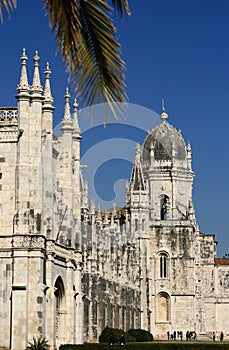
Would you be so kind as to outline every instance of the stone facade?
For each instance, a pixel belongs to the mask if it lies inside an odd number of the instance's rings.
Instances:
[[[44,92],[40,82],[38,53],[34,58],[34,69],[32,85],[28,85],[26,64],[27,58],[24,50],[21,59],[22,66],[17,98],[17,107],[0,107],[0,188],[1,192],[0,241],[0,307],[1,313],[0,324],[1,346],[17,349],[24,349],[33,336],[46,337],[53,349],[62,343],[83,343],[83,304],[81,287],[82,259],[80,237],[81,226],[79,184],[81,180],[80,175],[79,145],[80,139],[77,116],[77,106],[74,102],[73,120],[70,115],[69,94],[66,90],[64,115],[62,122],[62,135],[58,138],[53,135],[53,100],[50,87],[50,71],[48,64],[45,73],[45,81]]]
[[[61,124],[61,137],[53,134],[53,116],[54,108],[50,85],[50,68],[46,67],[44,90],[40,83],[39,58],[37,52],[34,57],[34,69],[32,85],[28,83],[26,65],[27,57],[24,49],[21,58],[21,71],[16,107],[0,107],[0,189],[1,193],[0,214],[0,331],[1,337],[0,346],[22,350],[35,335],[47,338],[53,349],[64,343],[81,343],[85,341],[98,341],[99,334],[107,326],[125,329],[142,328],[151,332],[155,338],[166,338],[168,332],[194,330],[198,337],[223,331],[226,336],[229,331],[229,258],[216,258],[215,234],[207,235],[200,232],[196,220],[192,197],[193,178],[191,146],[185,143],[180,132],[167,122],[168,116],[164,110],[161,115],[161,124],[149,133],[142,147],[136,145],[136,155],[130,180],[126,187],[126,202],[124,207],[104,210],[96,209],[92,200],[88,203],[88,184],[82,179],[80,161],[80,129],[78,124],[77,105],[74,101],[71,115],[70,96],[66,89],[64,113]]]

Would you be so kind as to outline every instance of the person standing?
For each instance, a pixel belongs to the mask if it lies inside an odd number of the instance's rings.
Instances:
[[[121,346],[125,345],[125,338],[123,333],[122,333],[119,340]]]
[[[222,331],[221,330],[220,337],[220,341],[223,341],[224,337],[224,335]]]
[[[113,333],[111,333],[110,338],[110,345],[114,345],[116,341],[115,342],[115,338]]]

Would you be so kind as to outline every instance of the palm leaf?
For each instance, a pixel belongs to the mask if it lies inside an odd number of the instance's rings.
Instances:
[[[51,28],[56,34],[58,51],[61,52],[64,61],[70,74],[70,79],[77,88],[77,90],[83,104],[92,105],[101,102],[107,102],[111,105],[114,102],[123,102],[127,100],[125,81],[125,65],[120,56],[121,52],[120,46],[116,38],[116,29],[111,20],[112,8],[116,10],[121,17],[125,13],[129,14],[128,0],[43,0],[44,5],[49,18]],[[9,13],[16,5],[16,0],[0,0],[0,18],[2,18],[2,8]]]
[[[129,7],[128,2],[127,0],[111,0],[112,7],[119,13],[121,17],[123,17],[123,13],[125,12],[129,15],[130,15],[130,11]]]
[[[70,0],[66,2],[65,0],[46,0],[46,8],[50,18],[51,28],[55,30],[58,42],[58,48],[62,53],[64,61],[70,73],[70,79],[77,87],[78,94],[81,99],[87,106],[95,104],[99,102],[107,102],[109,103],[126,101],[125,75],[124,74],[125,66],[120,56],[121,50],[116,38],[116,29],[113,24],[111,18],[111,8],[105,0]],[[120,7],[121,1],[112,1],[122,16],[124,8]]]
[[[8,14],[9,15],[11,10],[13,10],[16,6],[17,1],[15,0],[0,0],[0,19],[2,22],[3,18],[3,10],[5,10]]]

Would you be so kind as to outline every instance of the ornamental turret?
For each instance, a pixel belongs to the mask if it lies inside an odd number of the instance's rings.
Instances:
[[[78,105],[75,98],[73,105],[73,123],[72,146],[72,155],[73,171],[72,175],[73,193],[73,199],[74,197],[73,206],[73,214],[75,225],[75,237],[76,247],[80,249],[81,243],[81,236],[80,232],[81,226],[81,196],[80,179],[81,175],[80,160],[80,144],[81,138],[79,125],[78,118]]]
[[[54,238],[54,224],[52,219],[54,210],[53,205],[53,199],[51,193],[53,193],[54,188],[53,183],[53,163],[52,159],[53,153],[53,114],[54,110],[52,92],[51,94],[50,79],[51,72],[48,62],[46,68],[44,72],[45,76],[44,97],[42,109],[43,112],[42,117],[42,173],[44,185],[42,191],[42,195],[43,207],[47,208],[43,214],[44,222],[44,230],[46,233],[48,238]]]

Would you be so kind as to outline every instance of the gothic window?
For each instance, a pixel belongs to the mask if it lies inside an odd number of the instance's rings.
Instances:
[[[160,161],[166,161],[171,159],[171,156],[168,151],[163,145],[164,144],[160,143],[157,139],[154,147],[154,154],[155,160]]]
[[[161,253],[159,257],[159,274],[160,278],[168,278],[168,255],[165,253]]]
[[[65,319],[66,314],[65,303],[65,291],[63,281],[61,277],[59,276],[56,281],[54,286],[55,288],[56,307],[55,312],[55,325],[56,337],[57,345],[61,344],[61,343],[65,342],[65,334],[66,336],[65,327],[66,322]]]
[[[169,210],[169,197],[167,195],[163,194],[161,197],[161,220],[165,220],[167,219],[167,215]]]
[[[166,262],[167,258],[165,256],[161,256],[160,259],[160,277],[162,278],[166,278],[167,276],[166,277],[167,264],[167,260]]]
[[[165,323],[170,321],[170,298],[168,294],[164,292],[162,292],[158,294],[157,299],[157,322],[160,323]]]

